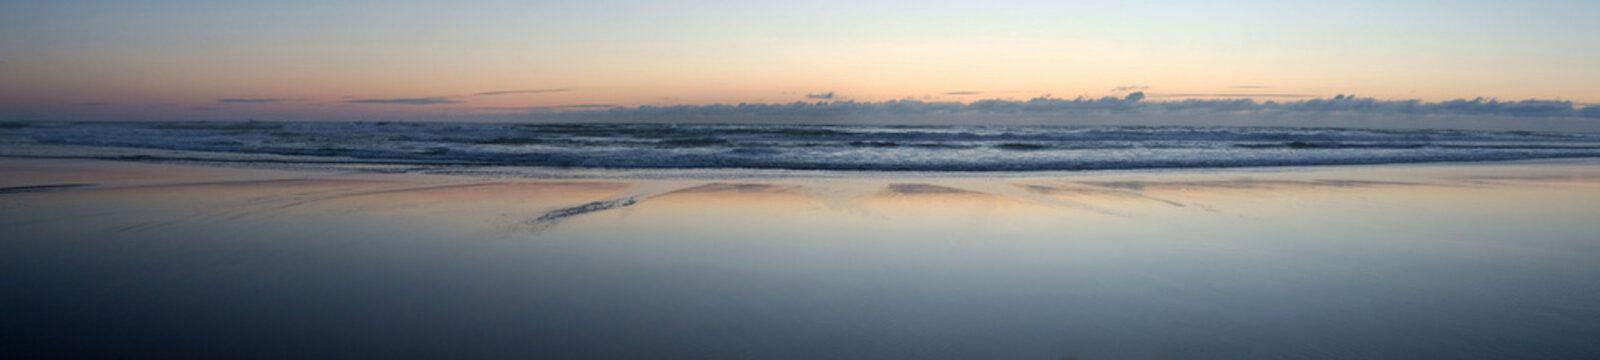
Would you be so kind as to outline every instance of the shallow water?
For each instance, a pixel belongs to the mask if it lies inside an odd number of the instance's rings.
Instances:
[[[1036,177],[866,177],[730,179],[556,180],[265,171],[96,162],[51,163],[6,160],[7,188],[69,183],[86,185],[0,193],[0,309],[0,348],[12,355],[238,357],[854,358],[1484,358],[1587,358],[1600,353],[1600,236],[1600,169],[1591,162],[1276,169],[1263,171],[1142,172]]]

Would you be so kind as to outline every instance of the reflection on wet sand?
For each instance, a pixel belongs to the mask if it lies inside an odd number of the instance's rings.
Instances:
[[[43,185],[20,186],[0,188],[0,194],[14,193],[33,192],[60,190],[89,186],[93,184],[49,184]]]
[[[111,228],[127,231],[192,222],[220,221],[259,216],[310,216],[320,214],[359,214],[418,217],[504,231],[537,233],[570,219],[629,208],[703,212],[742,208],[786,208],[880,219],[911,214],[924,217],[936,213],[1012,213],[1061,216],[1120,217],[1163,214],[1174,211],[1249,212],[1254,205],[1233,205],[1241,200],[1296,196],[1311,199],[1344,192],[1383,193],[1395,188],[1414,193],[1458,191],[1463,186],[1540,182],[1580,183],[1595,182],[1600,176],[1588,174],[1479,174],[1406,180],[1283,176],[1268,173],[1242,177],[1235,175],[1128,178],[1116,175],[1073,178],[1024,178],[987,180],[928,178],[917,182],[865,179],[819,181],[776,179],[739,182],[674,180],[603,180],[593,181],[459,178],[344,174],[313,179],[302,173],[292,178],[243,179],[153,182],[139,180],[93,184],[49,184],[5,187],[9,205],[78,208],[88,201],[112,205],[99,208],[142,208],[125,223]],[[69,218],[54,215],[34,217],[42,222]],[[213,177],[216,169],[195,171]]]
[[[987,194],[979,192],[960,189],[951,187],[926,184],[897,183],[899,184],[891,184],[884,190],[883,194],[889,196],[920,196],[924,195],[933,196],[982,196]]]
[[[1130,217],[1180,211],[1225,212],[1238,200],[1335,193],[1348,191],[1377,192],[1400,188],[1410,192],[1453,191],[1463,186],[1537,182],[1597,182],[1600,176],[1584,174],[1507,174],[1433,178],[1426,181],[1323,178],[1273,178],[1273,173],[1253,176],[1221,175],[1208,178],[1151,179],[1095,178],[1026,178],[987,180],[928,178],[915,183],[873,178],[820,181],[776,179],[739,182],[676,180],[610,180],[588,181],[521,179],[493,179],[343,174],[319,178],[298,174],[295,178],[156,182],[132,181],[91,184],[51,184],[14,186],[1,189],[11,206],[81,206],[80,200],[140,208],[136,223],[113,227],[125,231],[197,221],[218,221],[260,216],[300,216],[359,213],[388,216],[413,216],[515,232],[537,233],[573,218],[632,207],[647,209],[658,207],[702,212],[743,207],[807,209],[874,218],[910,214],[926,215],[937,212],[1012,212],[1039,215]],[[38,192],[54,192],[57,196],[45,198]]]

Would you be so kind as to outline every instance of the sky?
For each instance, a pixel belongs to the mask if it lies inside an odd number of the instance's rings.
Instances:
[[[1509,102],[1536,99],[1564,104],[1574,110],[1550,116],[1584,118],[1581,108],[1600,102],[1600,29],[1592,20],[1600,11],[1597,1],[1349,1],[1327,2],[1239,1],[1051,1],[807,1],[803,2],[635,1],[190,1],[12,1],[0,3],[0,120],[375,120],[592,119],[621,111],[642,121],[640,106],[704,109],[722,104],[857,103],[971,103],[990,100],[1125,98],[1136,91],[1145,103],[1236,100],[1298,102],[1352,95],[1381,102],[1416,100],[1426,104],[1482,98]],[[1526,117],[1527,113],[1501,111],[1491,116]]]

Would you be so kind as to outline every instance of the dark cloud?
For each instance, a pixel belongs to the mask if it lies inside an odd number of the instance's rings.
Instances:
[[[981,91],[951,91],[953,92],[948,92],[944,94],[946,95],[978,95],[984,93]]]
[[[543,93],[564,92],[574,90],[567,88],[559,88],[555,89],[539,89],[517,90],[493,91],[483,92],[472,94],[478,96],[506,95],[513,94],[528,94]]]
[[[219,111],[223,110],[222,108],[210,106],[194,106],[186,109],[192,111]]]
[[[70,104],[70,106],[77,107],[106,107],[112,105],[104,102],[82,102],[78,103]]]
[[[369,104],[390,104],[413,105],[421,105],[444,104],[459,103],[462,101],[452,100],[446,97],[424,97],[422,98],[405,98],[383,99],[366,99],[345,101],[346,103]]]
[[[1587,118],[1600,119],[1600,106],[1591,105],[1578,110],[1578,116]]]
[[[827,92],[825,93],[819,93],[813,94],[809,93],[804,96],[809,99],[826,100],[830,100],[835,98],[835,92]]]
[[[1313,97],[1313,95],[1295,94],[1282,94],[1260,93],[1177,93],[1173,94],[1150,94],[1149,97],[1231,97],[1235,98],[1248,97],[1271,97],[1294,98],[1306,98]]]
[[[220,103],[228,104],[249,103],[254,103],[258,104],[263,103],[276,103],[284,101],[283,99],[269,98],[224,98],[217,101]]]
[[[1142,85],[1132,85],[1128,86],[1122,86],[1114,87],[1111,91],[1116,93],[1132,91],[1137,91],[1148,90],[1150,86]]]
[[[149,104],[142,107],[146,110],[172,110],[177,108],[179,106],[176,104]]]
[[[730,122],[983,124],[994,123],[1066,124],[1191,125],[1283,126],[1317,126],[1387,128],[1575,129],[1594,131],[1600,124],[1587,119],[1600,119],[1600,107],[1576,107],[1571,101],[1534,99],[1513,101],[1479,98],[1429,102],[1417,100],[1382,100],[1343,95],[1333,97],[1286,101],[1259,101],[1251,99],[1188,99],[1172,101],[1147,101],[1143,92],[1135,92],[1123,97],[1080,98],[1070,99],[1039,97],[1027,100],[988,99],[971,102],[933,102],[911,99],[871,102],[842,101],[775,104],[750,103],[701,105],[618,107],[603,109],[526,114],[533,119],[569,121],[647,121]]]
[[[1401,103],[1413,107],[1424,107],[1423,110],[1465,114],[1492,114],[1525,117],[1543,117],[1583,115],[1582,110],[1576,109],[1570,101],[1552,100],[1536,100],[1532,99],[1512,102],[1501,102],[1495,99],[1480,98],[1472,100],[1457,99],[1430,104],[1425,107],[1421,104]],[[1357,99],[1347,95],[1344,102],[1359,103],[1371,103],[1375,106],[1391,104],[1393,102],[1380,102],[1369,98],[1363,99]]]

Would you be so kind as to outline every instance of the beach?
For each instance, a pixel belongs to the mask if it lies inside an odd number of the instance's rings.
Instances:
[[[0,158],[0,309],[0,346],[8,357],[253,357],[838,358],[1570,358],[1600,352],[1600,267],[1600,224],[1600,162],[1584,159],[1358,166],[946,174],[878,172],[742,173],[609,173],[546,177],[394,173],[342,169],[246,167],[207,164]]]
[[[1434,2],[1380,1],[1298,2],[692,1],[17,1],[0,4],[0,359],[1049,359],[1600,359],[1600,74],[1594,36],[1600,1]]]

